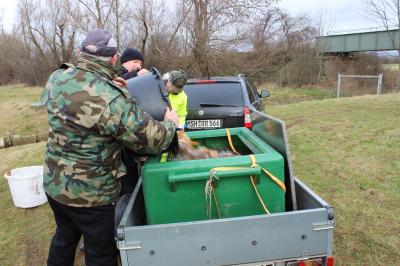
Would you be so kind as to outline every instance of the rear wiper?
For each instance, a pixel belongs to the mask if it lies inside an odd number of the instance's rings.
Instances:
[[[200,103],[199,105],[202,107],[236,107],[238,106],[230,105],[223,104],[213,103]]]

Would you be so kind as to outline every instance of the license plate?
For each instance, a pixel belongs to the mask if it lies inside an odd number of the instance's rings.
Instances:
[[[190,129],[197,129],[214,128],[221,128],[222,125],[221,120],[215,119],[213,120],[187,120],[187,128]]]

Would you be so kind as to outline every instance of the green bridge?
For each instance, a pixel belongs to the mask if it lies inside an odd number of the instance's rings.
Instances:
[[[344,54],[348,54],[354,52],[376,51],[380,51],[397,50],[399,47],[399,29],[380,30],[376,30],[370,29],[370,31],[359,32],[355,32],[347,31],[347,33],[335,33],[331,35],[324,36],[320,36],[316,38],[318,50],[318,53],[327,54],[337,55]]]

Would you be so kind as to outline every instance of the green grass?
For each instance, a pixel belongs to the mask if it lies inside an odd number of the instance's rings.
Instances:
[[[313,100],[320,99],[332,98],[336,97],[336,93],[335,89],[325,89],[309,87],[293,88],[285,88],[279,87],[272,85],[265,86],[270,92],[271,96],[265,99],[264,101],[267,106],[270,106],[283,104],[294,103]]]
[[[38,102],[43,88],[37,87],[25,87],[21,85],[16,86],[12,86],[0,87],[0,112],[1,116],[0,123],[0,136],[4,136],[8,134],[27,135],[34,135],[40,133],[47,132],[47,124],[46,115],[43,108],[38,112],[30,106],[32,102]]]
[[[38,256],[43,258],[40,262],[44,263],[48,241],[51,235],[50,229],[54,224],[47,206],[29,209],[18,209],[14,207],[7,183],[6,178],[0,178],[0,208],[3,214],[0,219],[0,244],[1,248],[0,255],[0,261],[3,261],[2,265],[28,265],[30,253],[33,249]],[[0,159],[1,157],[0,171],[2,175],[8,170],[16,167],[42,164],[43,160],[44,143],[27,145],[0,150]]]
[[[399,69],[399,65],[397,64],[382,64],[382,68],[385,70],[396,71]]]
[[[35,208],[25,209],[15,208],[13,204],[6,178],[0,177],[0,209],[3,211],[0,220],[0,265],[45,265],[51,238],[54,232],[55,226],[51,211],[47,204]],[[0,87],[0,137],[10,133],[24,135],[28,135],[47,132],[48,127],[46,114],[44,110],[37,112],[29,105],[35,101],[39,101],[42,89],[38,87],[25,87],[21,85],[14,86]],[[2,176],[9,170],[18,167],[43,164],[43,153],[45,146],[45,142],[13,147],[5,149],[0,149],[0,175]],[[77,265],[84,265],[82,255],[78,253],[77,260]]]
[[[6,178],[0,178],[0,207],[2,214],[0,220],[0,265],[4,266],[8,265],[12,266],[17,265],[45,265],[51,238],[55,229],[55,225],[51,210],[47,204],[35,208],[23,209],[14,207]],[[5,149],[0,149],[0,174],[4,177],[4,173],[11,169],[19,167],[35,165],[42,165],[44,160],[43,153],[45,146],[45,142],[12,147]],[[84,265],[83,260],[83,256],[78,252],[76,261],[76,265]]]
[[[334,252],[336,265],[396,265],[400,259],[400,125],[400,94],[391,94],[380,96],[369,96],[335,99],[311,100],[330,97],[310,89],[283,90],[279,91],[282,103],[298,102],[293,104],[281,104],[267,107],[269,113],[286,121],[295,174],[335,208],[336,226],[334,233]],[[45,263],[50,240],[55,228],[51,212],[47,204],[31,209],[18,209],[13,206],[7,182],[4,178],[0,178],[0,206],[3,214],[0,219],[0,265],[41,265]],[[34,130],[45,130],[46,126],[45,117],[24,116],[24,112],[15,112],[12,102],[24,103],[23,107],[39,97],[41,89],[0,87],[2,113],[0,117],[0,124],[9,123],[8,127],[18,132],[34,132],[26,129],[27,119],[43,119]],[[44,142],[0,150],[0,175],[15,167],[43,164]],[[267,106],[276,94],[273,88],[271,98],[267,100]],[[77,265],[83,265],[82,255],[79,255]],[[27,99],[20,95],[21,91],[27,93]],[[13,112],[12,119],[6,114]],[[7,108],[2,105],[7,102]]]
[[[336,226],[334,233],[334,254],[338,265],[397,265],[400,258],[400,129],[399,125],[400,113],[400,94],[379,96],[367,96],[316,101],[269,107],[269,112],[287,122],[290,143],[295,173],[315,191],[335,208]]]

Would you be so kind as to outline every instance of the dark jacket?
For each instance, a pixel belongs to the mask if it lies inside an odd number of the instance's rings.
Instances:
[[[120,70],[119,76],[126,80],[133,78],[137,76],[137,71],[133,70],[134,71],[128,72],[127,68],[121,67],[121,72]]]

